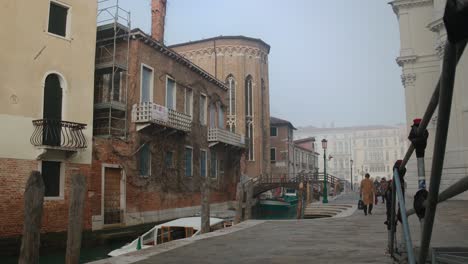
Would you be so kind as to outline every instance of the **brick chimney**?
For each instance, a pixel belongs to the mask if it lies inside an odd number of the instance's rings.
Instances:
[[[153,38],[162,43],[164,43],[164,29],[165,25],[166,7],[167,0],[152,0],[151,8],[152,14],[152,23],[151,28],[152,32],[151,34],[152,38]]]

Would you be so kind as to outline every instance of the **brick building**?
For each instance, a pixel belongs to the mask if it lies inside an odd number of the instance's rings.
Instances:
[[[153,11],[152,37],[137,29],[130,31],[120,24],[116,26],[119,32],[128,32],[130,38],[117,34],[117,45],[106,46],[107,37],[115,34],[113,26],[103,25],[98,28],[97,41],[95,101],[93,158],[90,189],[95,197],[91,203],[92,225],[93,230],[111,226],[115,227],[162,221],[195,214],[200,211],[201,199],[201,182],[207,180],[210,185],[210,203],[213,208],[227,209],[235,198],[235,188],[240,176],[240,158],[245,149],[245,140],[240,135],[225,129],[226,121],[228,87],[223,82],[163,44],[165,7],[167,1],[155,0],[152,5]],[[108,63],[106,56],[113,47],[116,52],[112,63]]]
[[[270,153],[272,177],[277,177],[292,178],[296,177],[298,173],[312,174],[318,171],[318,153],[315,152],[315,138],[309,138],[293,141],[295,127],[289,121],[274,117],[270,117]]]
[[[243,135],[248,139],[247,150],[242,160],[242,173],[251,177],[266,176],[271,172],[270,159],[269,88],[268,65],[268,55],[271,47],[262,40],[243,36],[221,36],[169,46],[186,58],[207,71],[217,78],[224,80],[229,90],[227,101],[227,127],[232,131]]]
[[[2,125],[2,137],[0,137],[0,183],[2,187],[0,194],[0,238],[15,238],[22,234],[24,215],[24,202],[23,198],[26,182],[32,170],[42,171],[45,188],[45,195],[42,232],[57,232],[66,230],[68,221],[68,210],[71,178],[79,173],[89,176],[91,163],[93,78],[96,29],[96,1],[64,0],[59,1],[49,0],[28,1],[24,0],[5,0],[0,9],[0,30],[9,38],[1,44],[0,59],[5,66],[0,73],[0,121]],[[91,227],[90,215],[84,225]],[[89,202],[84,206],[89,209]]]

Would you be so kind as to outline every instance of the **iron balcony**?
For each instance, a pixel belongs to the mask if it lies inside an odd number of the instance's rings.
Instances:
[[[220,128],[215,128],[211,127],[208,131],[208,142],[213,143],[222,143],[230,145],[237,147],[245,148],[246,142],[244,137],[240,135],[224,129]]]
[[[30,140],[31,144],[37,147],[75,151],[86,148],[87,144],[83,131],[86,127],[86,124],[77,123],[52,119],[40,119],[32,121],[35,128]]]
[[[190,132],[192,124],[192,119],[189,115],[182,113],[176,111],[152,102],[143,102],[138,104],[134,104],[132,110],[132,122],[142,124],[150,124],[152,123],[171,128],[181,131],[186,132]]]

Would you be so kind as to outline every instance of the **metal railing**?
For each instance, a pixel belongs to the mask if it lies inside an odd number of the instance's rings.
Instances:
[[[245,141],[244,137],[240,135],[224,129],[211,127],[208,131],[208,142],[220,142],[234,146],[241,147],[245,147]]]
[[[87,148],[87,143],[83,131],[86,127],[86,124],[77,123],[59,120],[49,119],[33,120],[34,130],[30,140],[31,144],[35,146],[40,147],[63,149],[68,149],[73,150]]]
[[[187,115],[157,104],[152,102],[143,102],[138,104],[134,104],[132,110],[132,122],[137,123],[153,123],[172,128],[186,132],[190,132],[191,130],[192,120],[191,116]]]
[[[448,0],[444,16],[444,20],[448,35],[448,40],[444,52],[442,72],[424,115],[417,129],[416,136],[422,137],[438,105],[438,116],[435,137],[429,190],[422,206],[424,210],[421,218],[422,226],[422,232],[420,250],[417,262],[413,249],[408,221],[408,217],[415,213],[415,208],[407,211],[405,207],[404,193],[400,176],[400,172],[404,171],[407,163],[415,150],[415,146],[411,144],[398,168],[394,169],[391,211],[389,237],[389,252],[393,258],[395,252],[396,218],[396,198],[398,197],[399,210],[403,227],[404,241],[406,246],[408,261],[410,263],[425,263],[428,256],[437,204],[468,190],[468,176],[450,186],[439,195],[439,191],[445,155],[453,92],[456,71],[456,67],[466,46],[468,36],[466,29],[468,22],[466,15],[468,11],[468,1],[460,1]],[[424,177],[424,157],[418,157],[418,175]],[[420,186],[420,190],[425,190],[425,187]]]

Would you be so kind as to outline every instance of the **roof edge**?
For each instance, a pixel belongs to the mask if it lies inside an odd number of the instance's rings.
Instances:
[[[223,82],[212,75],[205,70],[184,57],[178,53],[162,43],[156,40],[138,28],[136,28],[131,30],[130,36],[135,39],[140,36],[146,40],[144,42],[150,41],[152,45],[149,46],[155,47],[154,45],[158,47],[162,53],[172,58],[178,62],[180,62],[186,66],[191,70],[198,73],[207,80],[215,84],[220,88],[226,91],[228,90],[227,86]]]
[[[200,43],[207,42],[215,40],[230,39],[240,39],[252,41],[259,43],[263,45],[267,48],[267,53],[269,54],[271,48],[269,44],[266,43],[266,42],[259,38],[254,38],[241,35],[233,36],[224,36],[220,35],[220,36],[213,37],[192,41],[188,41],[167,46],[171,48],[177,47]]]

